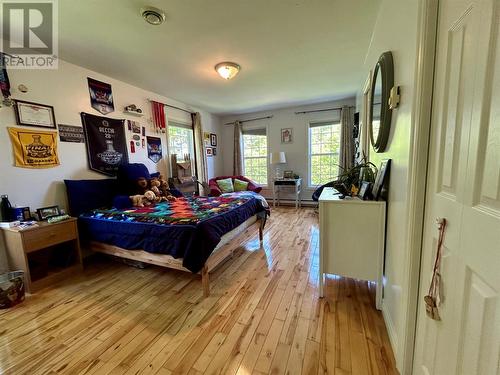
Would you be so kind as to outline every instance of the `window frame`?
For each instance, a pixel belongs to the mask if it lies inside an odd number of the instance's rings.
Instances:
[[[168,164],[170,167],[170,175],[173,169],[172,160],[171,155],[172,157],[172,149],[170,145],[170,132],[169,130],[170,126],[183,128],[192,130],[192,152],[191,156],[192,168],[193,173],[197,174],[196,167],[196,147],[194,135],[194,129],[191,122],[178,119],[170,119],[170,117],[167,121],[166,137],[167,143]]]
[[[266,139],[266,157],[265,155],[266,163],[266,183],[255,182],[265,188],[269,186],[270,171],[269,162],[269,129],[267,125],[245,125],[242,130],[242,137],[241,141],[242,147],[242,165],[243,169],[242,172],[246,177],[245,164],[245,160],[244,139],[245,131],[259,130],[264,129],[266,133],[265,135]],[[254,159],[260,159],[265,157],[248,157]]]
[[[313,120],[306,123],[307,154],[307,188],[311,189],[315,189],[322,185],[316,185],[312,184],[312,159],[313,153],[312,155],[311,138],[311,125],[318,124],[326,124],[331,123],[329,124],[341,126],[340,122],[340,118],[329,119],[323,119]],[[313,154],[316,155],[336,155],[331,153],[325,153],[323,154]],[[337,153],[340,161],[340,144],[339,146],[339,150]]]

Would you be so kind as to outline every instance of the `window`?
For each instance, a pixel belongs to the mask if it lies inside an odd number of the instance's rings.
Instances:
[[[266,129],[243,130],[243,163],[244,175],[258,183],[263,185],[267,185],[267,174],[268,170],[267,161],[267,140]]]
[[[339,170],[340,128],[340,123],[336,122],[325,122],[321,123],[311,123],[309,129],[309,180],[310,186],[321,185],[334,180],[338,176]]]
[[[177,154],[177,160],[181,161],[184,160],[184,155],[190,154],[193,161],[194,157],[194,151],[193,130],[191,125],[184,124],[172,122],[170,120],[168,129],[169,141],[169,151],[170,155]]]

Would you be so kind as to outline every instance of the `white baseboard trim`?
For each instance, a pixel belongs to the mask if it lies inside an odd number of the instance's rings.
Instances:
[[[389,338],[390,343],[393,351],[396,362],[396,366],[399,371],[401,371],[401,365],[399,355],[398,337],[396,331],[395,327],[390,314],[387,309],[387,304],[382,300],[382,313],[383,317],[387,330]]]

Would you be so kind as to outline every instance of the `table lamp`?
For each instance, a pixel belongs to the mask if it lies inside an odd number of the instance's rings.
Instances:
[[[286,162],[285,152],[272,152],[270,155],[270,164],[275,165],[276,165],[275,170],[275,178],[277,179],[281,179],[283,178],[283,174],[279,166],[279,164],[285,164]]]

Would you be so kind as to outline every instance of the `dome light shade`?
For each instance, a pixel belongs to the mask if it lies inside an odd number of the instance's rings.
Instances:
[[[241,68],[238,64],[231,62],[221,62],[215,66],[215,69],[219,75],[223,78],[227,80],[229,80],[236,76],[239,72]]]
[[[165,21],[166,17],[164,12],[160,9],[153,7],[149,7],[149,6],[141,9],[141,14],[145,21],[152,25],[159,25],[163,23]]]

